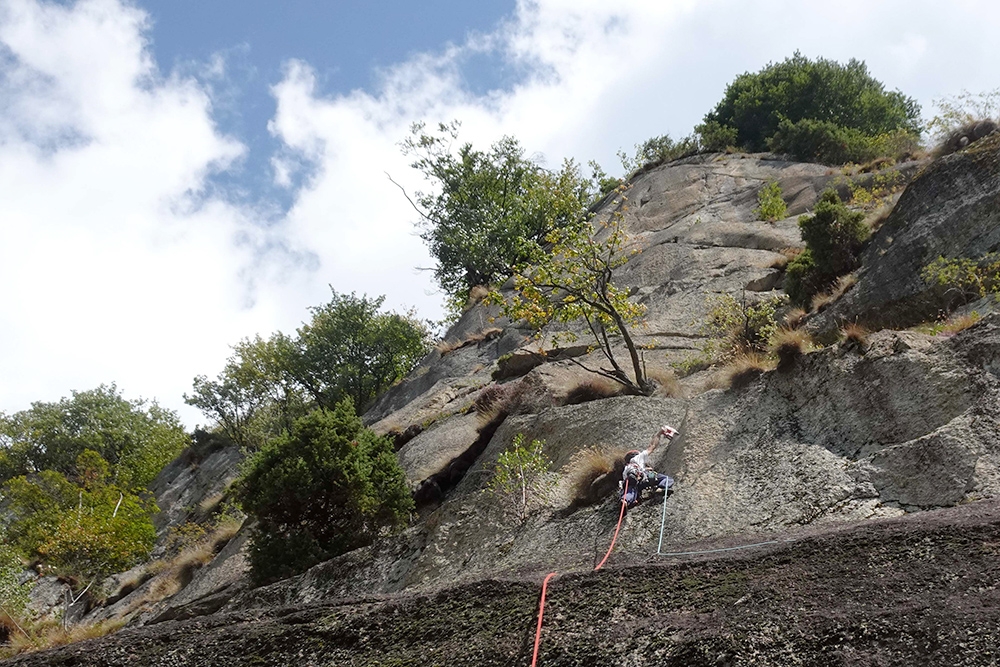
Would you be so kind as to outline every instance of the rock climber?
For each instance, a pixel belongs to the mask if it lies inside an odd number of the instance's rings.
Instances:
[[[678,435],[678,431],[670,426],[663,426],[651,439],[649,447],[642,451],[632,450],[625,454],[625,467],[623,473],[624,494],[623,499],[629,508],[636,505],[643,489],[651,487],[661,488],[665,494],[675,482],[670,476],[656,472],[649,464],[649,457],[665,436],[669,444]]]

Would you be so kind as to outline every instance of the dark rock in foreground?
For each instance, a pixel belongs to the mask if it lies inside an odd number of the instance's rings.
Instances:
[[[1000,656],[1000,504],[991,501],[847,527],[770,536],[775,544],[684,559],[647,556],[597,572],[568,573],[550,585],[539,662],[544,667],[617,664],[670,666],[899,665],[995,665]],[[530,581],[482,581],[430,594],[225,614],[189,621],[160,623],[44,653],[19,657],[4,664],[25,666],[142,667],[186,665],[237,667],[247,665],[529,665],[540,576]],[[734,546],[731,542],[700,545],[700,549]]]

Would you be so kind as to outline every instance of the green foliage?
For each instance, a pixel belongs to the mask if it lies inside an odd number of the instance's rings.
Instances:
[[[771,340],[778,329],[776,311],[787,304],[787,298],[779,296],[747,300],[745,293],[741,301],[729,294],[721,294],[709,298],[709,314],[702,331],[710,338],[703,352],[716,361],[724,361],[739,355],[756,354],[766,354],[769,350]]]
[[[991,294],[1000,293],[1000,253],[990,253],[977,260],[962,258],[949,259],[939,257],[923,268],[921,276],[926,283],[939,289],[947,297],[951,297],[961,304]]]
[[[295,338],[278,333],[266,340],[259,337],[239,342],[216,381],[200,375],[194,379],[194,392],[184,399],[210,416],[229,437],[247,451],[258,450],[267,439],[288,431],[294,421],[316,406],[331,408],[348,395],[362,409],[394,383],[406,375],[429,348],[427,328],[410,313],[380,312],[385,298],[339,294],[334,291],[330,302],[312,309],[312,318],[299,329]]]
[[[523,522],[531,512],[544,503],[551,488],[551,481],[546,474],[551,466],[551,462],[543,453],[544,441],[535,439],[527,447],[524,443],[524,435],[519,433],[514,438],[511,446],[498,457],[493,476],[487,487],[499,500],[505,512]]]
[[[257,337],[245,340],[233,346],[233,352],[216,381],[198,375],[193,382],[193,394],[184,396],[186,403],[197,407],[216,422],[225,434],[245,450],[251,451],[259,448],[267,436],[288,428],[294,418],[304,413],[302,392],[295,386],[288,370],[295,352],[295,342],[278,332],[267,340]]]
[[[813,216],[804,215],[799,218],[799,226],[807,248],[787,265],[785,280],[785,290],[794,304],[806,306],[814,295],[830,287],[839,276],[849,273],[858,267],[858,255],[871,230],[864,224],[864,213],[851,211],[840,199],[834,190],[826,190],[815,207]]]
[[[406,375],[427,352],[427,330],[412,313],[405,315],[379,312],[385,299],[334,293],[330,302],[312,309],[312,320],[299,329],[290,371],[292,376],[322,407],[331,408],[345,397],[350,397],[361,411],[391,385]]]
[[[864,63],[853,58],[845,65],[823,58],[813,61],[796,52],[794,56],[779,63],[771,63],[759,72],[742,74],[727,86],[723,99],[706,117],[702,127],[706,133],[718,134],[723,128],[736,133],[736,145],[751,151],[767,151],[769,141],[782,129],[779,146],[793,145],[797,150],[783,149],[805,158],[838,161],[851,153],[848,149],[864,144],[857,137],[875,138],[900,131],[915,137],[920,133],[920,109],[916,101],[897,91],[887,92],[882,84],[870,76]],[[818,152],[807,150],[811,143]]]
[[[364,428],[348,397],[331,410],[317,409],[296,421],[289,434],[269,442],[249,462],[235,489],[244,510],[257,521],[249,552],[253,582],[263,584],[299,573],[312,565],[370,543],[381,530],[404,526],[413,504],[390,442]]]
[[[995,119],[1000,117],[1000,88],[978,93],[972,93],[964,90],[959,94],[935,99],[933,103],[937,110],[936,114],[927,124],[927,129],[936,140],[942,140],[955,130],[983,119]]]
[[[675,141],[667,134],[651,138],[642,143],[635,146],[635,156],[630,157],[622,151],[618,151],[618,156],[626,173],[633,174],[641,169],[654,167],[664,163],[699,153],[702,149],[697,137],[693,135]]]
[[[703,151],[716,152],[727,151],[737,146],[738,140],[738,132],[735,128],[725,125],[713,120],[708,120],[695,127],[695,132]]]
[[[73,474],[78,456],[85,450],[92,450],[108,463],[111,481],[122,488],[136,490],[145,488],[155,475],[187,445],[188,440],[175,413],[143,400],[129,401],[122,398],[114,384],[88,391],[72,392],[72,397],[55,403],[35,402],[30,409],[8,416],[0,415],[0,483],[17,476],[48,470],[58,471],[64,475]]]
[[[777,181],[770,181],[759,190],[757,197],[758,205],[753,212],[758,220],[769,221],[775,221],[786,217],[787,209],[786,205],[782,197],[781,187]]]
[[[21,617],[29,601],[30,592],[34,585],[33,581],[21,582],[24,566],[20,557],[4,540],[0,540],[0,608],[14,618]]]
[[[545,170],[524,156],[524,150],[515,138],[505,137],[483,152],[466,143],[453,152],[452,145],[458,138],[458,123],[440,124],[436,133],[428,134],[423,123],[414,124],[409,138],[400,145],[404,154],[415,159],[411,166],[421,172],[433,188],[433,192],[417,192],[411,202],[423,218],[421,236],[437,261],[435,275],[443,290],[451,295],[467,293],[473,286],[494,284],[510,277],[513,267],[529,258],[550,230],[581,220],[594,197],[592,184],[581,176],[578,165],[567,160],[559,171]]]
[[[609,364],[611,369],[584,369],[615,380],[634,393],[650,394],[656,386],[648,381],[629,328],[640,323],[645,307],[629,300],[627,290],[614,285],[614,270],[623,264],[639,250],[629,243],[620,211],[600,225],[596,237],[590,222],[553,229],[546,237],[548,253],[536,253],[530,262],[516,268],[513,293],[506,301],[497,290],[490,294],[490,302],[502,304],[502,313],[513,320],[524,320],[537,330],[549,322],[585,322]],[[625,371],[614,356],[613,341],[620,338],[626,346],[632,363],[632,375]],[[572,339],[572,333],[563,336]]]
[[[10,544],[26,557],[39,558],[64,575],[77,578],[94,579],[125,570],[148,556],[155,539],[155,530],[149,517],[156,511],[155,505],[108,481],[109,464],[96,452],[86,449],[78,457],[74,476],[71,480],[58,471],[48,470],[30,476],[19,476],[8,481],[0,490],[6,506],[6,533]]]

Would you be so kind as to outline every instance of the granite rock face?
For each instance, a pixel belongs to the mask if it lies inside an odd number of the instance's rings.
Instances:
[[[934,161],[909,184],[883,226],[877,232],[862,255],[857,284],[839,301],[808,324],[811,330],[828,333],[844,322],[860,321],[871,329],[909,326],[937,316],[950,307],[954,307],[960,295],[929,286],[921,277],[922,269],[939,257],[977,259],[1000,249],[1000,134],[995,133],[959,152]]]
[[[680,428],[681,438],[654,451],[653,465],[677,479],[672,494],[650,496],[625,515],[610,564],[642,564],[654,558],[663,524],[664,551],[681,552],[694,546],[766,540],[771,536],[943,514],[1000,495],[1000,314],[989,315],[953,337],[883,329],[858,344],[834,342],[803,355],[781,370],[765,371],[733,388],[707,389],[710,370],[671,384],[670,365],[699,353],[712,298],[718,294],[780,296],[787,250],[802,247],[796,216],[807,211],[828,186],[847,192],[844,174],[822,166],[787,162],[767,156],[710,155],[676,161],[638,175],[623,201],[608,200],[597,217],[619,213],[641,249],[615,276],[647,310],[646,324],[634,332],[651,375],[662,379],[663,391],[651,397],[615,396],[575,404],[581,386],[595,378],[579,366],[602,364],[585,340],[556,344],[557,326],[533,334],[500,318],[495,306],[471,305],[441,344],[404,380],[381,397],[363,418],[376,432],[394,437],[409,487],[422,499],[410,528],[273,585],[251,590],[243,582],[245,530],[179,594],[142,617],[153,628],[196,616],[254,619],[278,607],[301,609],[340,598],[365,607],[369,598],[447,600],[435,591],[451,586],[490,588],[483,580],[511,582],[513,589],[542,572],[569,571],[583,583],[614,535],[621,505],[613,491],[590,505],[575,503],[570,473],[581,449],[598,448],[612,458],[627,449],[642,449],[663,423]],[[925,168],[904,191],[891,215],[864,252],[856,286],[837,302],[806,322],[813,332],[834,333],[843,321],[863,320],[873,326],[921,321],[943,304],[920,280],[920,269],[937,256],[977,256],[1000,248],[996,211],[1000,195],[999,142],[992,136]],[[522,522],[507,515],[487,487],[498,459],[517,434],[542,441],[552,466],[536,509]],[[182,509],[203,501],[235,466],[220,449],[197,465],[175,461],[156,484],[167,501],[162,526],[185,520]],[[757,191],[772,179],[781,185],[790,216],[773,224],[754,220]],[[518,397],[499,412],[480,417],[476,405],[492,392]],[[816,567],[821,555],[796,552],[807,569]],[[728,585],[724,567],[706,585]],[[908,180],[917,170],[909,164],[899,171]],[[196,481],[202,468],[214,478]]]

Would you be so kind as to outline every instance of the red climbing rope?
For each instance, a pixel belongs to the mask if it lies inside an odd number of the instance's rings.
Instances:
[[[623,518],[626,506],[626,502],[623,495],[621,506],[620,514],[613,538],[607,552],[602,560],[593,570],[596,571],[601,569],[610,555],[614,547],[620,528]],[[627,481],[624,489],[627,491]]]
[[[533,667],[537,666],[536,665],[540,643],[540,638],[547,586],[550,579],[558,573],[552,572],[547,575],[543,581],[542,586],[537,623],[536,634],[531,665]]]
[[[552,571],[543,580],[539,607],[534,645],[531,667],[536,667],[537,660],[540,644],[543,617],[547,588],[549,580],[558,573]],[[614,547],[624,515],[627,504],[625,499],[628,488],[628,481],[626,478],[621,504],[620,514],[613,538],[607,552],[604,557],[594,569],[595,572],[601,569],[609,557]]]

